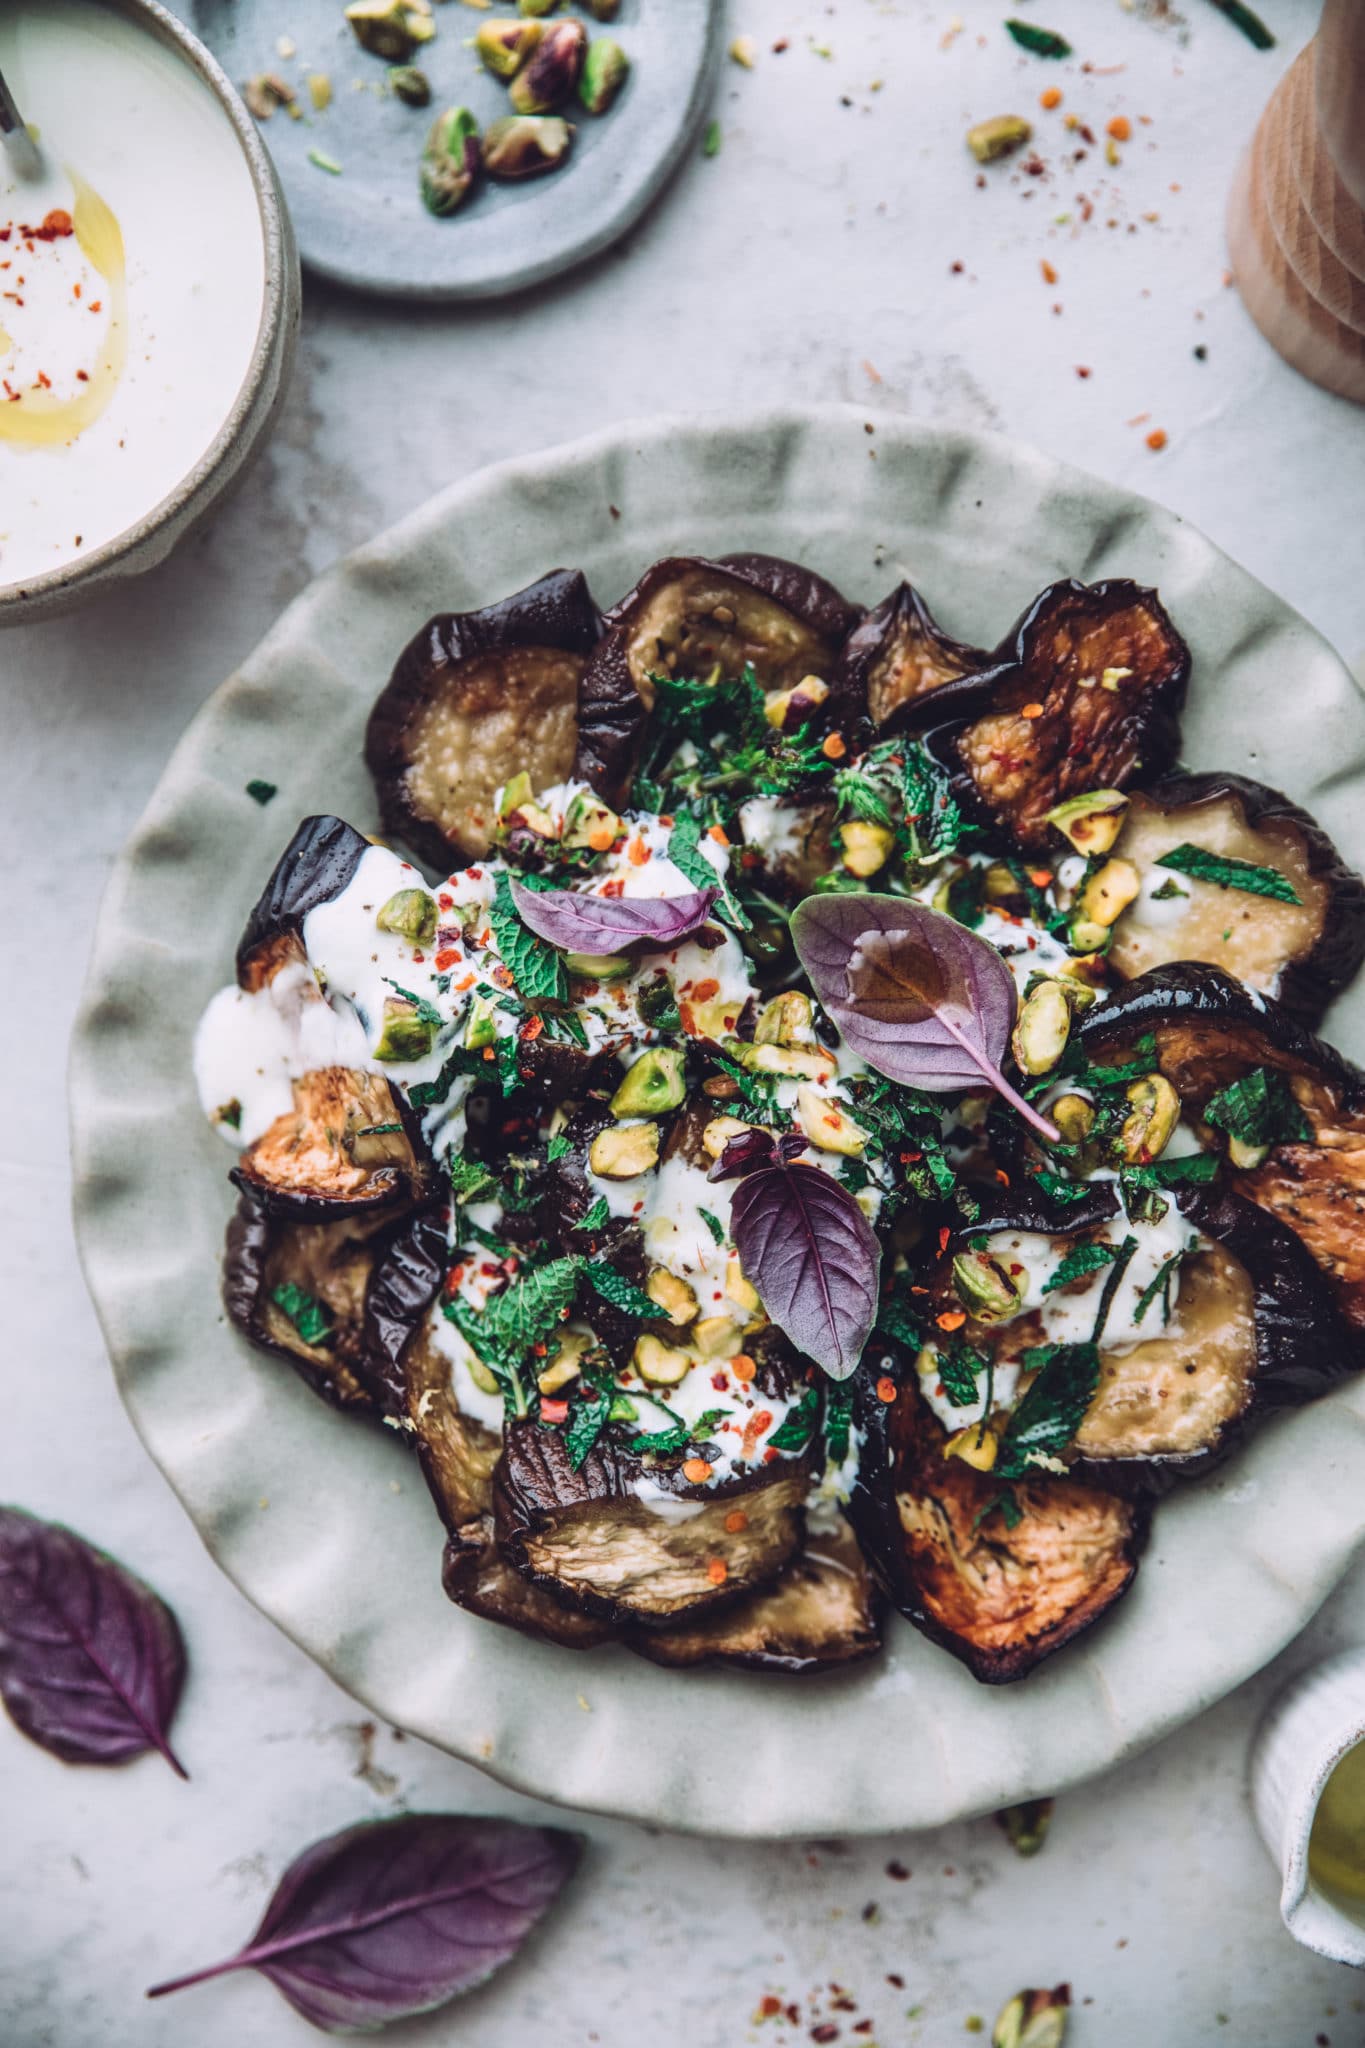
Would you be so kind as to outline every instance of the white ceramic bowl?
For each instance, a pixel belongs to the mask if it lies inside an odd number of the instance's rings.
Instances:
[[[1365,1739],[1365,1649],[1355,1649],[1323,1662],[1297,1677],[1272,1704],[1259,1727],[1250,1758],[1251,1797],[1260,1833],[1283,1876],[1281,1911],[1285,1926],[1298,1942],[1321,1955],[1358,1967],[1365,1966],[1365,1898],[1352,1904],[1322,1887],[1309,1870],[1309,1841],[1318,1804],[1332,1772],[1345,1755]]]
[[[222,108],[240,145],[259,207],[264,257],[262,312],[248,369],[231,408],[208,447],[173,489],[108,542],[47,573],[18,582],[0,582],[0,625],[25,623],[71,609],[100,590],[159,564],[237,481],[266,436],[284,396],[293,359],[301,310],[299,263],[291,224],[271,161],[235,88],[209,52],[159,0],[100,0],[102,4],[140,26],[199,76]]]

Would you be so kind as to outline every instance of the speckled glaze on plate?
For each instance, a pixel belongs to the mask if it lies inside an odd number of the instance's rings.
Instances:
[[[929,1825],[1077,1783],[1191,1718],[1266,1663],[1302,1628],[1347,1565],[1361,1536],[1365,1479],[1365,1377],[1264,1430],[1222,1475],[1164,1502],[1136,1588],[1111,1619],[1020,1685],[992,1691],[898,1621],[881,1662],[816,1681],[660,1670],[613,1648],[583,1654],[538,1645],[453,1608],[440,1591],[441,1531],[419,1475],[398,1442],[325,1409],[288,1370],[249,1349],[224,1323],[218,1300],[219,1247],[231,1204],[225,1147],[199,1116],[189,1068],[192,1033],[203,1002],[228,977],[241,921],[301,814],[330,809],[374,830],[376,806],[359,754],[364,719],[397,651],[432,611],[487,603],[561,562],[585,568],[600,602],[619,596],[648,562],[667,553],[765,549],[810,562],[866,603],[911,574],[950,633],[991,645],[1041,586],[1060,575],[1126,575],[1158,585],[1195,655],[1185,739],[1190,764],[1247,771],[1308,804],[1357,865],[1365,859],[1365,708],[1343,664],[1301,618],[1184,523],[1150,503],[999,438],[938,429],[841,408],[734,421],[653,420],[486,471],[453,489],[315,582],[201,713],[179,746],[111,881],[74,1046],[71,1079],[77,1230],[87,1275],[130,1415],[217,1561],[258,1606],[373,1711],[524,1790],[571,1805],[718,1835],[850,1834]],[[1365,1056],[1365,987],[1337,1004],[1327,1035]],[[280,785],[263,811],[243,789],[257,775]],[[741,1764],[716,1728],[743,1729]]]
[[[384,90],[387,65],[360,48],[334,0],[195,0],[182,0],[182,11],[239,86],[259,72],[277,72],[297,89],[302,119],[276,113],[260,130],[285,188],[304,263],[319,275],[380,296],[436,301],[487,300],[526,289],[593,257],[628,230],[660,193],[698,132],[720,58],[725,0],[623,0],[615,22],[596,25],[581,7],[568,9],[594,36],[611,35],[631,58],[631,76],[608,114],[594,118],[574,103],[563,111],[577,130],[570,162],[555,173],[513,186],[487,180],[456,216],[437,221],[425,209],[418,193],[418,163],[434,115],[444,106],[468,104],[483,128],[510,109],[505,86],[482,68],[468,44],[480,25],[480,13],[452,4],[435,8],[437,36],[412,59],[428,74],[434,94],[428,110],[412,109]],[[314,112],[305,80],[315,72],[330,78],[333,104]],[[309,160],[315,150],[342,166],[334,176]],[[279,56],[281,33],[295,54]]]

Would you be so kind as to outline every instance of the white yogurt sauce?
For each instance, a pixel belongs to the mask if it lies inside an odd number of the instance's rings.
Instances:
[[[171,493],[211,445],[242,388],[256,343],[264,304],[265,250],[258,203],[242,148],[219,102],[188,65],[134,22],[91,0],[11,0],[0,12],[0,64],[26,118],[39,131],[46,170],[40,182],[21,181],[0,153],[0,281],[0,375],[27,411],[30,393],[41,407],[82,398],[100,378],[115,292],[70,235],[27,241],[18,230],[75,209],[74,172],[106,203],[121,230],[126,264],[126,332],[111,339],[126,358],[103,411],[73,439],[29,446],[8,438],[0,416],[0,588],[55,570],[116,538]],[[0,412],[10,400],[0,384]]]

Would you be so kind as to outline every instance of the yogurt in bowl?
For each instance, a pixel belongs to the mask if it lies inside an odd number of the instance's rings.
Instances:
[[[103,583],[161,559],[237,474],[266,429],[284,385],[298,314],[297,260],[273,174],[245,112],[211,58],[155,0],[11,0],[0,12],[0,67],[41,144],[43,177],[24,180],[0,150],[0,622],[61,608]]]

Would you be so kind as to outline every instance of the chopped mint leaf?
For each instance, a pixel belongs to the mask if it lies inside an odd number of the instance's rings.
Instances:
[[[603,1299],[627,1313],[646,1319],[656,1319],[663,1313],[658,1306],[647,1294],[611,1265],[585,1262],[583,1270],[590,1284]],[[587,1228],[586,1222],[578,1228]]]
[[[550,1000],[567,1002],[569,994],[567,971],[561,954],[522,923],[511,894],[511,880],[505,869],[497,877],[494,900],[489,909],[489,920],[501,959],[511,974],[518,994],[527,1001]]]
[[[1191,878],[1254,895],[1296,905],[1301,901],[1287,877],[1279,869],[1217,854],[1188,843],[1183,843],[1155,860],[1156,865],[1172,869]]]
[[[580,1221],[573,1226],[577,1231],[592,1232],[599,1230],[610,1217],[609,1205],[605,1197],[599,1196],[592,1204]]]
[[[572,1149],[569,1139],[561,1133],[551,1137],[548,1143],[546,1152],[547,1162],[552,1163],[570,1154]]]
[[[1010,1418],[992,1473],[1001,1478],[1019,1478],[1037,1465],[1055,1456],[1071,1442],[1095,1393],[1100,1371],[1099,1350],[1094,1342],[1037,1346],[1024,1352],[1022,1365],[1038,1374]]]
[[[768,1437],[767,1446],[778,1450],[794,1452],[802,1450],[815,1432],[819,1416],[820,1396],[815,1386],[808,1386],[795,1406],[791,1408],[783,1422]]]
[[[264,779],[254,778],[245,785],[245,793],[262,807],[268,805],[278,792],[278,786]]]
[[[1095,1272],[1117,1259],[1118,1247],[1108,1242],[1092,1241],[1076,1246],[1064,1256],[1060,1263],[1044,1284],[1042,1291],[1045,1296]]]
[[[1312,1138],[1312,1129],[1284,1076],[1259,1067],[1229,1084],[1210,1099],[1203,1112],[1205,1120],[1245,1145],[1254,1147],[1286,1142],[1301,1142]]]
[[[284,1283],[273,1288],[271,1298],[292,1324],[302,1342],[315,1348],[324,1345],[335,1335],[332,1317],[324,1304],[312,1295],[292,1284]]]
[[[714,1213],[703,1207],[699,1207],[698,1214],[718,1246],[724,1244],[726,1236],[724,1227]]]
[[[737,931],[752,930],[752,921],[744,910],[726,877],[718,873],[700,849],[701,823],[694,815],[687,813],[678,818],[671,832],[667,851],[669,859],[693,886],[699,888],[720,888],[721,894],[715,907],[717,915]]]

